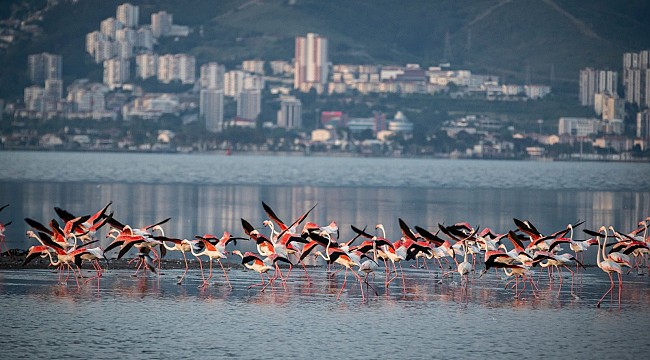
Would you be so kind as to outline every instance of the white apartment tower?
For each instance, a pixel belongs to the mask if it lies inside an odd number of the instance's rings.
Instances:
[[[194,57],[189,55],[183,54],[176,54],[174,59],[178,70],[178,78],[182,84],[194,84],[196,75],[195,74],[196,65],[196,61]]]
[[[59,79],[49,79],[45,81],[44,94],[47,99],[55,102],[60,100],[63,96],[63,81]]]
[[[281,97],[281,102],[280,109],[277,114],[277,126],[280,127],[289,129],[298,128],[302,127],[302,117],[301,119],[302,108],[301,101],[292,96]]]
[[[114,57],[116,52],[116,47],[114,42],[110,40],[104,39],[106,38],[101,38],[94,43],[95,48],[94,49],[94,59],[96,63],[102,63],[106,60],[110,59]]]
[[[130,74],[129,69],[129,61],[121,59],[115,58],[104,61],[104,66],[103,83],[107,85],[111,89],[113,89],[120,86],[124,83],[128,82]]]
[[[101,39],[105,39],[105,35],[102,33],[98,31],[94,31],[89,33],[86,35],[85,43],[86,47],[86,52],[92,56],[94,56],[96,43],[97,42]]]
[[[224,105],[223,96],[223,90],[217,89],[202,89],[200,93],[200,101],[199,108],[200,116],[205,122],[206,131],[217,132],[223,130]]]
[[[36,85],[35,85],[24,88],[24,99],[25,108],[29,111],[44,111],[44,88]]]
[[[149,51],[153,50],[154,39],[152,30],[150,26],[141,26],[137,31],[136,43],[135,46],[140,49],[150,50]]]
[[[242,68],[243,70],[248,72],[257,74],[264,75],[264,66],[265,62],[262,60],[246,60],[242,62]]]
[[[322,37],[314,33],[309,33],[305,36],[296,36],[295,43],[294,74],[294,88],[299,89],[305,93],[314,87],[320,94],[324,90],[328,77],[328,45],[327,38]]]
[[[186,54],[167,54],[159,57],[158,62],[158,79],[160,82],[167,83],[177,80],[184,84],[193,84],[195,81],[195,70],[196,62],[194,57]]]
[[[244,119],[251,120],[256,120],[261,111],[261,91],[257,89],[248,89],[240,92],[237,98],[237,117]]]
[[[215,62],[211,62],[201,66],[200,71],[200,84],[201,88],[210,89],[218,89],[223,90],[224,86],[225,66],[219,64]]]
[[[240,92],[244,89],[244,82],[245,72],[238,70],[233,70],[225,73],[224,78],[224,95],[232,97],[237,97]]]
[[[580,75],[579,92],[580,102],[582,106],[594,106],[594,95],[597,94],[617,95],[618,73],[614,71],[600,70],[590,68],[586,68],[580,71]]]
[[[623,57],[623,85],[625,93],[625,98],[626,102],[636,104],[641,107],[646,107],[650,106],[650,50],[645,50],[638,53],[625,53]]]
[[[647,110],[642,111],[637,114],[636,125],[636,137],[646,141],[650,141],[650,109],[645,109]]]
[[[133,5],[129,3],[125,3],[117,6],[116,16],[117,20],[127,27],[132,28],[136,28],[139,23],[139,7]]]
[[[158,65],[158,55],[150,53],[144,53],[136,56],[136,77],[143,79],[147,79],[151,77],[156,77],[158,73],[157,69]]]
[[[34,83],[39,84],[44,84],[45,80],[52,79],[61,79],[62,75],[62,56],[46,53],[42,53],[38,54],[33,54],[28,56],[28,67],[30,80]]]
[[[154,37],[158,38],[159,37],[167,36],[171,31],[173,23],[173,15],[168,13],[164,11],[160,11],[156,13],[152,13],[151,18],[151,25]]]
[[[110,17],[100,22],[100,32],[110,40],[114,40],[115,38],[116,31],[123,28],[123,24],[112,17]]]
[[[120,41],[124,41],[130,43],[134,47],[137,42],[137,31],[131,28],[124,28],[122,29],[116,30],[115,36],[115,40]]]
[[[114,44],[115,56],[120,59],[128,60],[129,59],[133,56],[133,44],[127,41],[120,41],[122,40],[114,42]]]

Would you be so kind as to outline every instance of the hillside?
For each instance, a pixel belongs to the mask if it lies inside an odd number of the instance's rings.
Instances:
[[[133,4],[140,5],[140,23],[150,23],[150,13],[165,10],[174,14],[174,23],[192,26],[195,31],[189,38],[176,41],[170,40],[161,44],[161,50],[190,52],[196,56],[199,64],[215,60],[232,67],[244,58],[281,59],[290,60],[293,55],[293,39],[295,35],[314,31],[330,38],[330,60],[335,63],[379,63],[402,64],[415,61],[427,67],[448,59],[453,66],[498,75],[509,81],[529,81],[567,87],[577,92],[578,69],[589,66],[620,70],[623,52],[650,48],[650,37],[644,35],[650,33],[650,2],[642,0],[611,1],[601,0],[582,1],[578,0],[410,0],[406,2],[391,0],[295,0],[184,0],[131,0]],[[81,0],[75,3],[61,1],[45,13],[40,24],[44,31],[40,37],[23,41],[0,53],[0,97],[20,97],[26,82],[26,59],[28,54],[43,51],[59,53],[64,56],[64,76],[67,83],[77,77],[88,76],[99,80],[102,69],[90,61],[84,53],[85,33],[98,29],[100,20],[114,15],[116,6],[125,1],[104,0],[100,1]],[[6,15],[11,7],[4,2],[0,14]]]

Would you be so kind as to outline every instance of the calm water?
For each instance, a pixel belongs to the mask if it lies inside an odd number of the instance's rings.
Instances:
[[[330,280],[322,269],[313,269],[314,284],[310,289],[297,270],[285,292],[281,287],[263,294],[245,287],[260,280],[258,275],[235,267],[228,273],[235,288],[231,291],[221,285],[198,291],[198,270],[193,270],[185,287],[175,285],[176,270],[167,270],[160,280],[129,277],[131,272],[110,270],[99,286],[57,286],[54,274],[44,270],[0,271],[0,301],[3,323],[0,327],[0,347],[9,358],[32,357],[36,354],[59,358],[66,356],[112,358],[128,355],[151,358],[224,357],[303,357],[334,358],[422,357],[433,358],[484,356],[497,350],[500,358],[557,356],[585,358],[594,356],[636,358],[650,350],[645,334],[650,321],[648,276],[626,275],[621,309],[606,301],[602,310],[592,306],[607,288],[609,279],[597,269],[588,271],[576,299],[569,294],[570,277],[565,278],[561,294],[542,280],[539,299],[514,300],[512,291],[503,289],[504,282],[489,274],[470,285],[470,293],[463,296],[455,282],[439,284],[425,270],[407,270],[407,293],[398,284],[363,303],[351,277],[340,301],[334,299],[343,279],[343,273]],[[112,200],[116,219],[140,227],[171,216],[172,220],[164,226],[168,236],[191,238],[196,234],[229,232],[241,236],[240,217],[259,227],[265,218],[260,201],[270,204],[279,216],[288,222],[318,202],[309,220],[324,224],[336,220],[343,238],[351,238],[350,224],[361,227],[384,223],[390,237],[398,237],[397,218],[434,230],[438,224],[465,221],[501,232],[514,228],[512,217],[529,219],[545,234],[581,219],[589,229],[608,224],[627,232],[639,221],[650,215],[650,164],[531,162],[401,159],[187,155],[0,152],[0,203],[11,205],[0,213],[1,222],[14,221],[7,229],[8,246],[26,248],[34,243],[25,238],[24,216],[46,222],[55,217],[54,205],[80,215],[96,211]],[[241,250],[253,249],[251,245],[239,242]]]

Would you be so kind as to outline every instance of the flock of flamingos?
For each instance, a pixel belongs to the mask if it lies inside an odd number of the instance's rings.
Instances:
[[[78,288],[83,277],[80,267],[87,262],[95,269],[95,275],[84,282],[97,279],[98,285],[104,271],[99,260],[107,260],[107,254],[116,252],[118,259],[137,252],[132,261],[137,262],[136,277],[140,271],[160,274],[162,259],[168,251],[180,251],[186,267],[177,283],[182,284],[189,269],[187,257],[191,255],[199,261],[202,280],[200,287],[208,287],[213,274],[213,260],[220,265],[226,285],[232,288],[227,272],[221,261],[231,254],[239,256],[243,266],[259,273],[262,282],[250,285],[248,289],[258,286],[263,290],[278,280],[285,287],[294,265],[300,265],[310,283],[310,278],[304,262],[308,256],[322,257],[330,267],[336,264],[344,271],[344,280],[336,299],[342,295],[350,272],[358,283],[363,300],[370,289],[377,295],[375,275],[382,271],[384,277],[383,286],[388,288],[392,282],[405,284],[402,262],[414,260],[416,268],[425,269],[440,276],[440,280],[459,274],[464,290],[471,283],[470,276],[480,277],[492,268],[503,270],[508,280],[506,286],[515,290],[515,298],[520,297],[530,283],[529,290],[535,297],[538,287],[532,272],[547,271],[549,281],[559,277],[561,290],[562,270],[570,271],[572,278],[572,296],[574,276],[580,275],[585,251],[591,246],[598,246],[596,264],[609,276],[610,287],[597,302],[597,307],[615,288],[614,273],[618,282],[618,305],[621,300],[622,274],[635,269],[641,273],[648,267],[650,240],[647,235],[650,217],[639,222],[637,228],[627,233],[619,232],[611,226],[594,230],[582,229],[590,238],[582,240],[573,239],[574,229],[583,223],[569,224],[566,228],[548,235],[541,234],[530,221],[513,220],[517,229],[499,234],[488,228],[473,228],[469,223],[459,223],[448,226],[441,225],[434,231],[417,226],[411,228],[400,218],[399,223],[402,236],[396,240],[388,239],[383,225],[378,224],[373,231],[350,225],[356,237],[343,241],[339,238],[339,229],[335,221],[325,227],[306,220],[315,205],[292,223],[284,223],[267,204],[261,203],[268,218],[262,224],[266,229],[258,229],[246,220],[240,219],[245,236],[236,237],[225,231],[220,237],[210,234],[198,235],[191,239],[168,237],[162,227],[169,219],[139,228],[120,223],[109,211],[110,203],[92,215],[76,216],[56,206],[55,211],[60,220],[53,219],[46,225],[29,217],[24,219],[31,228],[26,235],[38,242],[27,251],[23,265],[40,258],[58,269],[58,282],[65,285],[72,276]],[[232,249],[238,240],[255,241],[257,253]],[[98,246],[97,231],[104,226],[109,227],[107,238],[113,239],[105,248]],[[0,221],[0,252],[5,247],[4,238],[5,225]],[[206,277],[201,258],[209,259],[209,271]],[[432,260],[439,270],[430,270],[426,260]],[[482,263],[480,274],[476,262]]]

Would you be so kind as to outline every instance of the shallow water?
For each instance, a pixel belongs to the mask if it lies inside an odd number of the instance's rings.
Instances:
[[[0,348],[4,358],[187,358],[191,357],[290,358],[454,358],[483,357],[509,359],[532,358],[642,358],[648,353],[647,328],[650,322],[649,276],[625,275],[621,307],[607,298],[599,310],[594,305],[609,286],[609,278],[597,268],[589,268],[572,297],[568,273],[558,296],[558,282],[550,286],[542,276],[537,299],[527,290],[519,300],[492,271],[473,281],[465,293],[458,279],[439,281],[426,271],[405,266],[405,292],[398,280],[385,292],[380,275],[375,281],[379,295],[370,294],[365,302],[351,275],[339,301],[335,299],[343,281],[343,272],[330,279],[323,268],[309,269],[315,284],[308,288],[304,273],[296,268],[285,289],[278,286],[263,293],[247,286],[261,280],[255,272],[243,272],[236,265],[228,273],[234,289],[225,287],[219,267],[215,268],[215,286],[199,291],[199,271],[193,268],[184,286],[175,285],[181,270],[164,270],[163,277],[133,278],[130,271],[110,269],[100,283],[90,283],[81,287],[57,285],[55,274],[45,270],[0,270]],[[260,227],[266,217],[260,203],[265,200],[287,223],[318,203],[308,220],[323,224],[338,221],[342,239],[351,239],[350,225],[361,227],[384,223],[389,238],[400,237],[397,219],[433,230],[439,225],[464,221],[503,232],[514,228],[513,217],[530,220],[542,233],[549,234],[581,219],[589,229],[608,224],[627,232],[650,213],[650,164],[537,162],[296,157],[72,153],[0,152],[0,205],[11,204],[0,215],[0,222],[14,221],[6,233],[9,247],[27,248],[35,242],[26,238],[25,216],[46,223],[55,216],[55,205],[78,215],[95,212],[111,200],[116,219],[140,227],[171,216],[164,228],[169,237],[193,238],[196,234],[229,232],[242,236],[241,217]],[[235,247],[252,251],[253,244],[239,241]],[[593,250],[585,262],[595,263]],[[100,245],[107,245],[102,229]],[[582,238],[581,227],[574,237]]]
[[[437,277],[422,269],[405,269],[405,292],[400,283],[393,282],[387,292],[382,285],[383,274],[374,281],[379,296],[369,293],[366,301],[362,300],[358,284],[350,277],[339,301],[335,299],[343,280],[343,271],[330,278],[323,267],[308,270],[314,283],[309,287],[303,272],[295,270],[285,288],[278,284],[261,294],[259,288],[247,289],[248,285],[260,282],[259,274],[233,267],[228,273],[233,289],[227,287],[220,272],[215,272],[212,286],[199,290],[200,279],[198,270],[193,268],[184,285],[175,285],[181,270],[163,270],[163,276],[133,277],[130,270],[109,270],[98,285],[93,281],[78,290],[71,279],[67,286],[56,284],[56,274],[46,270],[0,271],[0,301],[3,307],[3,334],[0,341],[5,358],[32,358],[37,348],[39,357],[73,357],[114,358],[122,356],[144,358],[230,357],[245,358],[313,357],[318,358],[396,358],[416,354],[428,358],[450,358],[486,356],[508,359],[554,357],[588,358],[596,354],[609,358],[640,358],[650,350],[646,337],[650,314],[647,310],[650,294],[647,277],[626,275],[621,305],[606,299],[601,310],[593,306],[609,285],[609,279],[598,269],[589,268],[575,291],[579,300],[570,294],[571,277],[566,273],[561,292],[557,280],[551,285],[542,277],[537,299],[527,289],[521,299],[514,299],[514,290],[504,289],[505,281],[491,272],[473,280],[465,293],[457,278],[439,283]]]

